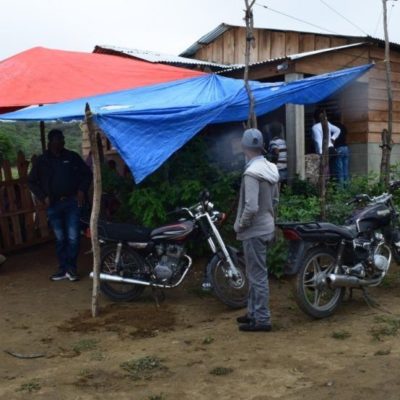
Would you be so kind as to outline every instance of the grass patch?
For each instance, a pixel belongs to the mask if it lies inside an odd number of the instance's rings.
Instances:
[[[351,337],[351,333],[347,331],[343,330],[339,331],[336,331],[332,332],[331,337],[337,340],[344,340]]]
[[[75,353],[79,354],[86,351],[91,351],[96,349],[98,344],[97,340],[93,339],[82,339],[74,344],[72,348]]]
[[[373,339],[377,341],[382,341],[385,336],[396,336],[400,327],[400,319],[388,316],[378,316],[374,318],[377,325],[371,328],[370,332]]]
[[[105,355],[101,352],[99,351],[95,351],[90,354],[90,360],[93,361],[103,361],[105,359]]]
[[[220,376],[224,376],[229,374],[233,372],[233,370],[232,368],[222,367],[218,366],[218,367],[213,368],[209,373],[213,375]]]
[[[152,375],[158,371],[164,371],[168,369],[167,367],[162,364],[162,360],[160,358],[151,356],[146,356],[141,358],[124,362],[119,366],[126,371],[132,379],[137,380],[144,379],[148,379],[152,377]]]
[[[381,349],[383,350],[379,350],[374,353],[375,356],[382,356],[389,355],[391,351],[391,349]]]
[[[15,390],[18,392],[23,392],[30,393],[39,391],[41,388],[41,386],[37,379],[34,379],[30,381],[22,384],[20,386],[18,389]]]
[[[163,400],[167,398],[163,395],[165,394],[160,393],[162,394],[156,395],[150,395],[148,398],[148,400]]]
[[[203,342],[202,343],[206,345],[208,345],[214,342],[215,339],[214,338],[210,336],[206,336],[203,340]]]

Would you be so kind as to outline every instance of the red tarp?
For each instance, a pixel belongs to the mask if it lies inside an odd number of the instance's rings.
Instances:
[[[0,62],[0,113],[31,105],[53,103],[143,86],[198,76],[203,74],[202,72],[160,64],[156,64],[110,55],[57,50],[35,47]]]

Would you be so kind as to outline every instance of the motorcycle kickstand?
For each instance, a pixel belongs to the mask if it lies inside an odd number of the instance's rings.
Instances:
[[[364,300],[365,300],[367,304],[370,308],[374,308],[386,313],[392,314],[393,313],[388,310],[385,310],[378,302],[371,298],[367,290],[367,288],[363,287],[361,287],[361,289],[363,293]]]
[[[152,296],[155,302],[157,308],[161,307],[160,306],[160,302],[162,302],[164,301],[166,297],[164,291],[155,287],[151,286]]]

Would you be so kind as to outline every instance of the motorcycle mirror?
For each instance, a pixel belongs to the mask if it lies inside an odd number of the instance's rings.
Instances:
[[[210,193],[207,189],[203,189],[200,193],[199,200],[204,203],[208,202],[210,199]]]

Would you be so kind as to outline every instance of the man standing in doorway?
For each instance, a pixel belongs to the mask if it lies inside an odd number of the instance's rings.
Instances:
[[[247,314],[236,319],[241,331],[271,331],[271,319],[269,307],[269,294],[268,271],[266,263],[266,256],[267,246],[274,238],[275,231],[274,214],[274,208],[278,201],[279,193],[278,189],[279,175],[276,165],[266,160],[262,155],[264,147],[263,137],[260,131],[256,129],[249,129],[244,132],[242,139],[242,147],[245,154],[247,163],[242,178],[237,216],[234,227],[235,232],[237,232],[237,239],[242,241],[246,266],[246,271],[249,283],[249,288]]]
[[[54,281],[66,279],[73,281],[79,280],[77,273],[77,261],[80,245],[80,209],[85,204],[86,195],[92,180],[92,174],[89,168],[78,154],[64,148],[65,143],[62,131],[53,128],[48,135],[48,149],[43,155],[39,156],[33,166],[28,178],[29,188],[36,197],[47,209],[47,215],[51,226],[56,236],[56,251],[59,265],[57,271],[49,278]]]

